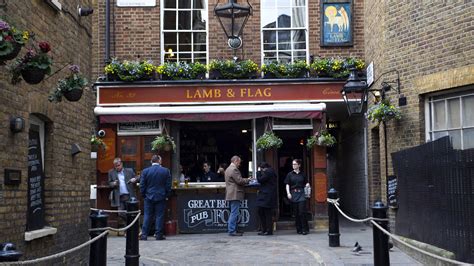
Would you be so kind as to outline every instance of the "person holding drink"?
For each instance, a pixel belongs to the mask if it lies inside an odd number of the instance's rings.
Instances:
[[[307,178],[301,170],[300,171],[302,161],[299,159],[294,159],[292,162],[293,171],[288,173],[284,181],[286,185],[287,198],[291,201],[293,207],[296,211],[296,227],[297,233],[305,235],[309,233],[309,229],[308,222],[306,218],[306,199],[304,190],[305,186],[308,187],[310,186],[308,182]]]
[[[118,207],[118,210],[126,210],[126,202],[132,197],[136,197],[134,186],[138,180],[135,176],[133,169],[129,168],[123,168],[123,164],[120,158],[115,158],[113,162],[114,168],[108,171],[108,181],[109,185],[112,189],[109,198],[111,202],[111,207]],[[121,212],[118,214],[126,224],[126,213]]]

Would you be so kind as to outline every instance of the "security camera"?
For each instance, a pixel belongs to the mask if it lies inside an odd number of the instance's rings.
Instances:
[[[98,134],[99,138],[100,136],[101,138],[106,136],[106,132],[103,130],[99,130],[97,134]]]

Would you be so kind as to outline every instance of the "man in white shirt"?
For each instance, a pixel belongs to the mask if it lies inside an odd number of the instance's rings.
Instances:
[[[137,181],[133,169],[129,168],[123,168],[123,164],[120,158],[115,158],[113,162],[114,168],[108,171],[108,179],[109,185],[112,189],[109,199],[111,200],[111,207],[118,207],[118,210],[126,210],[126,202],[132,197],[137,197],[134,189],[134,185]],[[126,223],[126,217],[125,213],[119,213],[119,215]]]

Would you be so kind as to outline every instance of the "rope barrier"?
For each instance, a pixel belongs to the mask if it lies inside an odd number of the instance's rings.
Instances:
[[[127,230],[137,221],[140,216],[140,213],[138,213],[138,214],[132,222],[128,226],[121,228],[114,228],[110,227],[96,228],[89,229],[89,231],[95,231],[108,230],[118,232],[126,231]]]
[[[45,261],[57,258],[62,257],[68,254],[76,251],[84,247],[89,245],[108,234],[110,230],[111,231],[126,231],[137,222],[140,216],[140,211],[127,212],[130,213],[138,213],[134,220],[126,227],[117,229],[109,227],[101,228],[97,228],[89,229],[89,231],[97,231],[106,230],[94,238],[78,246],[62,252],[48,256],[31,260],[24,261],[6,262],[0,262],[0,266],[7,265],[24,265],[42,262]]]
[[[20,261],[12,262],[0,263],[0,265],[7,265],[18,264],[23,265],[42,262],[48,260],[58,258],[66,255],[82,248],[94,242],[108,234],[107,230],[96,237],[78,246],[68,250],[59,253],[44,257],[26,261]]]
[[[139,210],[130,212],[128,212],[125,210],[107,210],[92,208],[90,208],[90,210],[95,211],[101,211],[107,213],[128,213],[132,214],[136,213],[140,213],[140,211]]]
[[[389,221],[389,219],[387,218],[380,218],[368,217],[364,219],[355,219],[350,217],[343,212],[339,207],[339,198],[337,199],[333,199],[327,198],[327,202],[328,202],[334,205],[337,209],[344,217],[353,222],[365,222],[374,220],[377,221]]]
[[[370,222],[374,225],[380,230],[391,238],[391,239],[396,241],[415,250],[424,254],[435,258],[446,262],[451,263],[458,265],[473,265],[467,263],[454,260],[436,255],[428,252],[424,250],[418,248],[402,240],[397,236],[393,234],[390,233],[377,223],[373,221]]]
[[[351,221],[356,222],[365,222],[370,220],[370,222],[374,225],[380,230],[391,238],[391,239],[396,241],[406,246],[424,254],[440,260],[458,265],[473,265],[467,263],[454,260],[430,253],[426,251],[416,247],[402,240],[397,236],[393,234],[390,233],[377,223],[374,221],[389,221],[389,219],[385,219],[369,217],[364,219],[354,219],[346,215],[339,207],[339,198],[337,199],[333,199],[327,198],[327,202],[328,202],[334,205],[337,209],[343,216]]]

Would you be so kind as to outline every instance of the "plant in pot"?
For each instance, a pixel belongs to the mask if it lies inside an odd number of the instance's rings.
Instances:
[[[271,62],[272,63],[262,65],[262,70],[265,78],[301,78],[306,76],[308,70],[308,66],[306,62],[302,60],[298,60],[291,63],[279,63],[275,61]]]
[[[167,134],[162,134],[158,136],[151,142],[151,146],[152,150],[166,151],[170,151],[173,150],[173,153],[176,149],[176,145],[172,137]]]
[[[336,144],[336,138],[333,136],[327,131],[320,131],[322,132],[317,132],[313,135],[307,139],[307,143],[306,145],[308,149],[310,149],[315,145],[321,146],[330,147]]]
[[[256,78],[258,75],[259,69],[257,64],[251,60],[245,60],[237,62],[233,60],[213,60],[208,64],[209,74],[210,79],[233,79],[252,78]]]
[[[86,78],[81,75],[79,66],[75,65],[69,66],[70,74],[66,78],[58,80],[56,87],[50,94],[48,98],[50,102],[61,102],[63,96],[69,101],[77,101],[81,98],[83,91],[84,87],[89,83]]]
[[[18,55],[22,48],[29,39],[29,35],[28,31],[21,31],[10,25],[6,22],[0,19],[0,63],[10,60],[14,59]]]
[[[309,67],[310,69],[310,75],[313,77],[329,77],[330,69],[330,63],[329,59],[325,58],[321,58],[319,57],[314,59],[313,63],[311,63]]]
[[[372,105],[367,111],[367,119],[372,122],[376,122],[378,124],[385,121],[386,122],[393,119],[400,120],[401,118],[401,113],[400,109],[396,106],[392,105],[390,101],[387,99],[383,99],[385,100],[382,100],[376,104]]]
[[[115,58],[109,64],[105,66],[104,70],[107,75],[107,80],[112,81],[117,80],[131,82],[139,80],[147,80],[154,79],[155,67],[151,61],[133,61],[125,60],[122,62]]]
[[[345,60],[344,65],[345,71],[348,77],[352,67],[354,67],[356,70],[359,77],[365,77],[365,69],[366,65],[364,61],[363,60],[358,58],[350,57]]]
[[[196,79],[200,79],[204,78],[207,70],[206,66],[203,64],[198,62],[194,63],[182,62],[166,62],[156,68],[157,73],[161,75],[161,80],[183,80]]]
[[[13,84],[19,83],[22,78],[26,82],[30,84],[37,84],[43,80],[45,75],[51,73],[52,60],[49,55],[48,52],[52,50],[48,42],[39,42],[38,47],[34,46],[28,50],[26,54],[22,58],[18,58],[8,67],[12,75],[11,82]]]
[[[97,137],[96,135],[92,135],[91,138],[91,151],[96,152],[100,147],[103,151],[104,150],[106,149],[106,145],[101,138]]]
[[[283,141],[271,131],[268,131],[258,138],[256,142],[257,149],[261,150],[265,150],[275,148],[279,148],[283,145]]]

